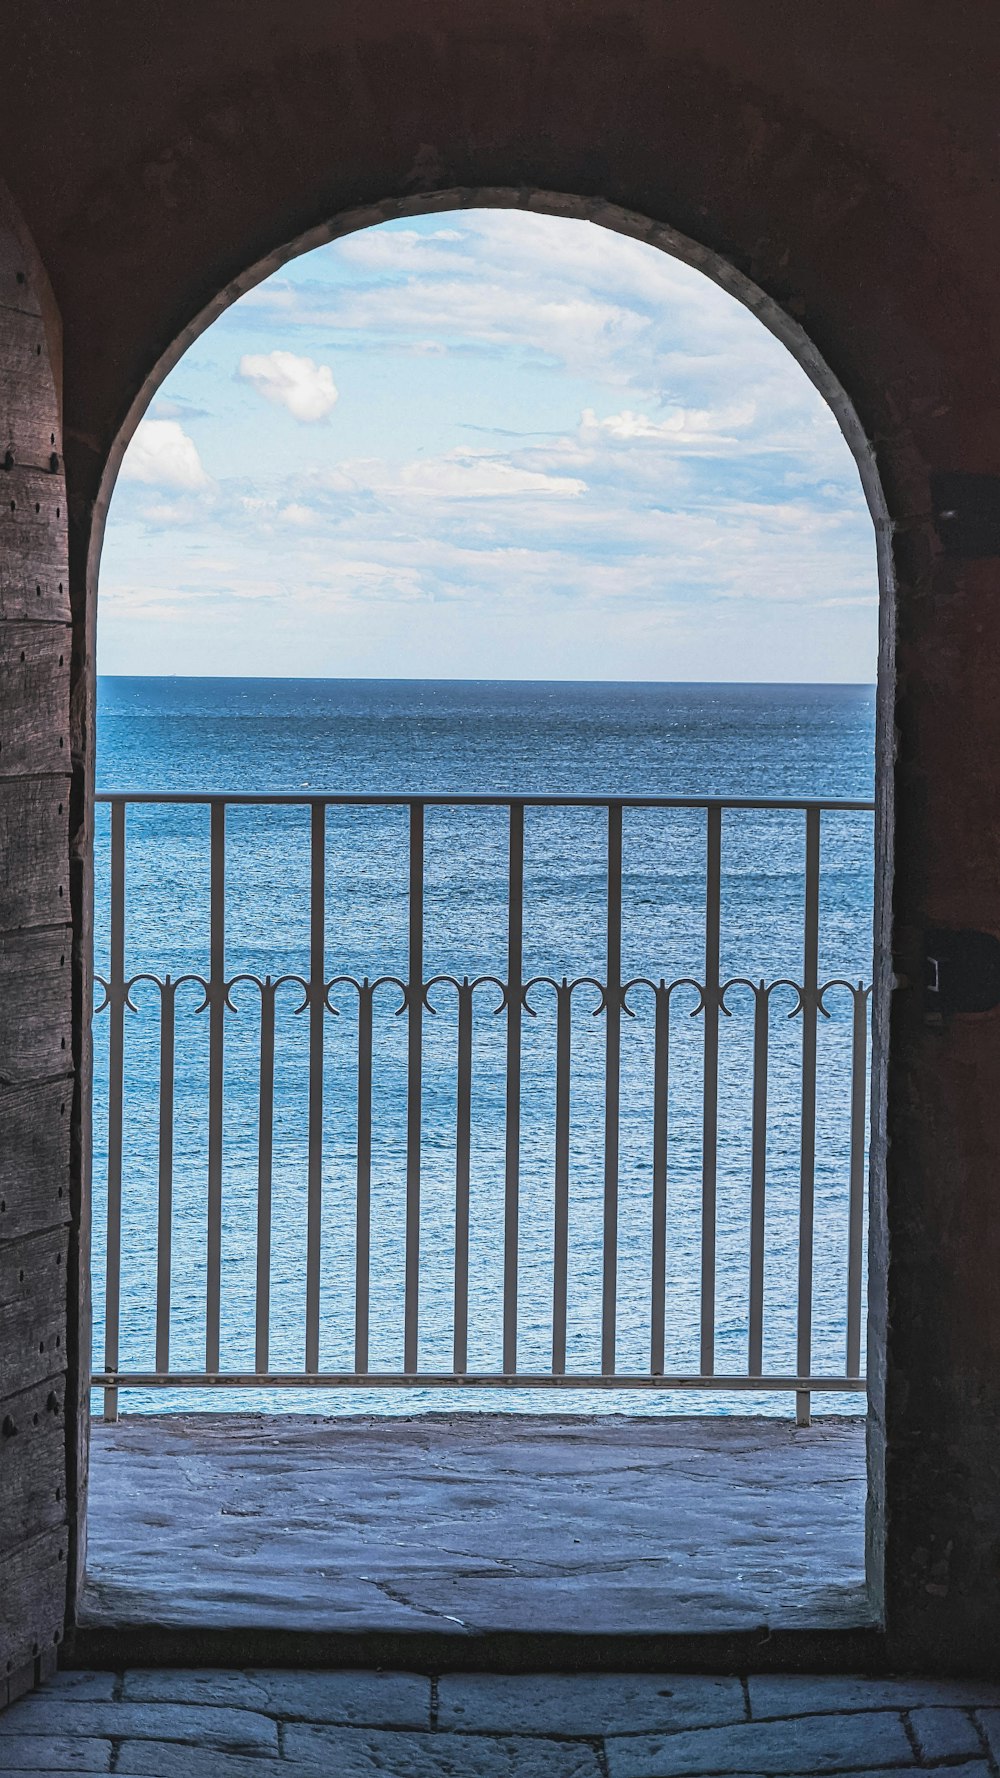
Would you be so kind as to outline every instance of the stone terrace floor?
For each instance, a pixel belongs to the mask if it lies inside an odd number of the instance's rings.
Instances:
[[[467,1415],[379,1419],[193,1414],[133,1417],[93,1428],[85,1631],[124,1634],[124,1644],[92,1646],[90,1658],[176,1659],[175,1654],[136,1652],[131,1630],[151,1624],[179,1631],[298,1631],[330,1635],[483,1637],[494,1633],[707,1634],[851,1630],[871,1622],[864,1590],[864,1421],[826,1419],[799,1430],[790,1419]],[[248,1647],[216,1652],[216,1660],[257,1660]],[[431,1653],[416,1663],[474,1663]],[[397,1662],[405,1657],[372,1649],[371,1658]],[[332,1644],[324,1662],[341,1658]]]
[[[376,1778],[691,1778],[698,1774],[722,1778],[858,1773],[874,1778],[902,1771],[946,1771],[974,1778],[996,1777],[1000,1752],[1000,1685],[928,1679],[583,1675],[532,1677],[446,1674],[438,1678],[395,1672],[149,1671],[65,1673],[0,1715],[0,1770],[7,1778],[87,1772],[151,1778]]]

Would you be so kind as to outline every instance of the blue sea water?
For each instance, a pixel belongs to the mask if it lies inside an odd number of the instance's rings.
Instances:
[[[868,799],[873,791],[874,692],[871,687],[103,678],[98,687],[98,780],[101,790],[293,793],[502,793]],[[232,809],[227,816],[226,969],[229,977],[309,973],[309,810]],[[623,961],[626,978],[699,978],[705,959],[705,814],[686,809],[624,812]],[[330,810],[326,838],[326,975],[362,979],[406,974],[408,854],[404,808]],[[527,810],[525,833],[525,977],[602,978],[606,937],[606,818],[599,809]],[[150,805],[128,811],[126,975],[208,973],[208,811]],[[801,980],[805,818],[795,811],[734,811],[723,817],[722,976]],[[503,809],[432,808],[426,824],[425,977],[505,974],[507,837]],[[121,1367],[153,1366],[160,1117],[160,990],[138,981],[126,1020]],[[178,989],[172,1143],[171,1367],[194,1370],[204,1361],[208,1021],[195,985]],[[250,982],[234,987],[226,1022],[222,1368],[253,1370],[260,996]],[[694,992],[678,990],[671,1019],[667,1271],[667,1371],[699,1370],[703,1028]],[[450,1370],[454,1263],[456,994],[440,983],[425,1018],[420,1321],[420,1368]],[[541,984],[524,1021],[518,1355],[522,1370],[544,1370],[550,1361],[553,1230],[555,992]],[[344,984],[325,1023],[321,1365],[352,1367],[355,1261],[357,993]],[[277,995],[271,1368],[303,1368],[309,1029],[291,988]],[[376,997],[373,1108],[371,1369],[399,1370],[402,1361],[407,1024],[389,988]],[[568,1367],[599,1371],[603,1168],[604,1024],[592,989],[573,999]],[[505,1020],[486,989],[477,992],[474,1028],[470,1237],[470,1369],[501,1368]],[[832,989],[819,1026],[813,1371],[843,1370],[852,996]],[[775,991],[769,1027],[765,1368],[794,1373],[802,1031],[791,990]],[[716,1367],[746,1370],[753,994],[734,988],[721,1022]],[[653,995],[635,989],[623,1030],[618,1367],[649,1369]],[[782,1397],[420,1390],[127,1394],[124,1409],[205,1406],[404,1412],[433,1407],[656,1411],[790,1410]],[[823,817],[819,978],[871,981],[872,816],[862,810]],[[103,1188],[107,1159],[107,1014],[95,1019],[95,1362],[103,1352]],[[101,807],[97,832],[96,972],[108,975],[110,821]],[[816,1408],[857,1407],[856,1397],[828,1396]]]

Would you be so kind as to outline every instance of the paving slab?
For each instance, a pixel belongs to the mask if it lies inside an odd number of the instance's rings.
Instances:
[[[118,1694],[116,1690],[120,1685],[120,1677],[114,1671],[70,1670],[57,1671],[46,1683],[47,1689],[64,1697],[109,1702]]]
[[[976,1719],[985,1735],[990,1754],[998,1766],[1000,1766],[1000,1707],[996,1708],[985,1708],[977,1710]]]
[[[940,1764],[946,1761],[981,1759],[984,1752],[983,1742],[976,1726],[968,1712],[958,1708],[931,1707],[914,1709],[909,1713],[908,1720],[922,1757],[929,1765]]]
[[[537,1737],[470,1735],[351,1730],[295,1724],[284,1731],[285,1758],[308,1769],[347,1778],[451,1778],[603,1778],[597,1748],[579,1740],[555,1741]]]
[[[92,1427],[86,1627],[160,1624],[177,1628],[479,1633],[497,1631],[641,1633],[856,1629],[872,1622],[864,1591],[863,1521],[866,1482],[863,1420],[830,1418],[798,1430],[790,1419],[436,1414],[394,1419],[200,1414],[134,1417]]]
[[[154,1669],[127,1670],[120,1679],[120,1697],[129,1703],[160,1704],[164,1703],[220,1706],[266,1713],[267,1692],[247,1672],[210,1669]]]
[[[110,1739],[83,1738],[73,1735],[13,1734],[0,1743],[0,1771],[7,1778],[16,1770],[38,1772],[51,1771],[61,1773],[108,1773],[111,1768],[112,1746]]]
[[[589,1673],[551,1676],[443,1675],[438,1684],[438,1726],[443,1729],[599,1736],[616,1733],[667,1731],[739,1722],[746,1718],[745,1695],[739,1678]]]
[[[605,1743],[609,1778],[691,1778],[704,1774],[819,1774],[844,1771],[871,1772],[875,1766],[915,1766],[917,1762],[900,1716],[882,1712],[736,1724],[729,1727],[684,1731],[675,1735],[609,1737]]]
[[[370,1671],[305,1672],[273,1670],[222,1673],[211,1670],[155,1669],[129,1671],[124,1675],[123,1696],[128,1700],[151,1702],[214,1703],[246,1708],[282,1718],[300,1718],[320,1723],[417,1728],[430,1727],[431,1679],[417,1674]]]
[[[1000,1684],[990,1681],[917,1676],[881,1677],[858,1675],[777,1675],[749,1676],[748,1689],[753,1719],[885,1708],[903,1710],[932,1705],[967,1707],[996,1705],[1000,1710]]]
[[[0,1772],[11,1755],[5,1744],[8,1737],[22,1739],[37,1734],[82,1738],[143,1738],[168,1740],[217,1748],[266,1753],[277,1752],[277,1727],[270,1718],[246,1710],[210,1705],[160,1704],[91,1702],[41,1690],[29,1695],[0,1713]]]
[[[298,1766],[277,1758],[230,1754],[211,1748],[185,1746],[176,1743],[141,1740],[124,1742],[119,1745],[115,1769],[116,1778],[302,1778],[308,1772],[312,1778],[315,1769]],[[329,1778],[340,1778],[339,1769],[333,1768]]]

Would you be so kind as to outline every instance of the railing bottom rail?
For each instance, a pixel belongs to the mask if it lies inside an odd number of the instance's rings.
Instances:
[[[812,1394],[865,1393],[868,1385],[865,1377],[722,1374],[579,1373],[415,1372],[144,1372],[105,1371],[92,1373],[92,1386],[104,1389],[104,1421],[114,1423],[118,1421],[120,1389],[277,1389],[281,1390],[337,1388],[382,1389],[480,1389],[605,1390],[742,1392],[747,1394],[794,1393],[796,1425],[810,1426]]]
[[[681,1390],[738,1391],[758,1393],[797,1392],[819,1393],[864,1392],[868,1386],[865,1377],[775,1375],[771,1376],[674,1374],[652,1375],[645,1373],[588,1374],[441,1372],[268,1372],[172,1373],[104,1371],[91,1375],[94,1388],[201,1388],[331,1388],[354,1387],[372,1389],[421,1387],[530,1389]]]

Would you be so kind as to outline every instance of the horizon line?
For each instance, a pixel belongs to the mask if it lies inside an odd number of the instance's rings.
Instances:
[[[674,687],[739,686],[761,688],[800,687],[838,689],[877,689],[877,680],[731,679],[629,679],[513,677],[346,674],[268,674],[264,673],[218,674],[97,672],[97,680],[141,680],[171,682],[227,684],[246,682],[270,683],[444,685],[481,685],[650,686]]]

